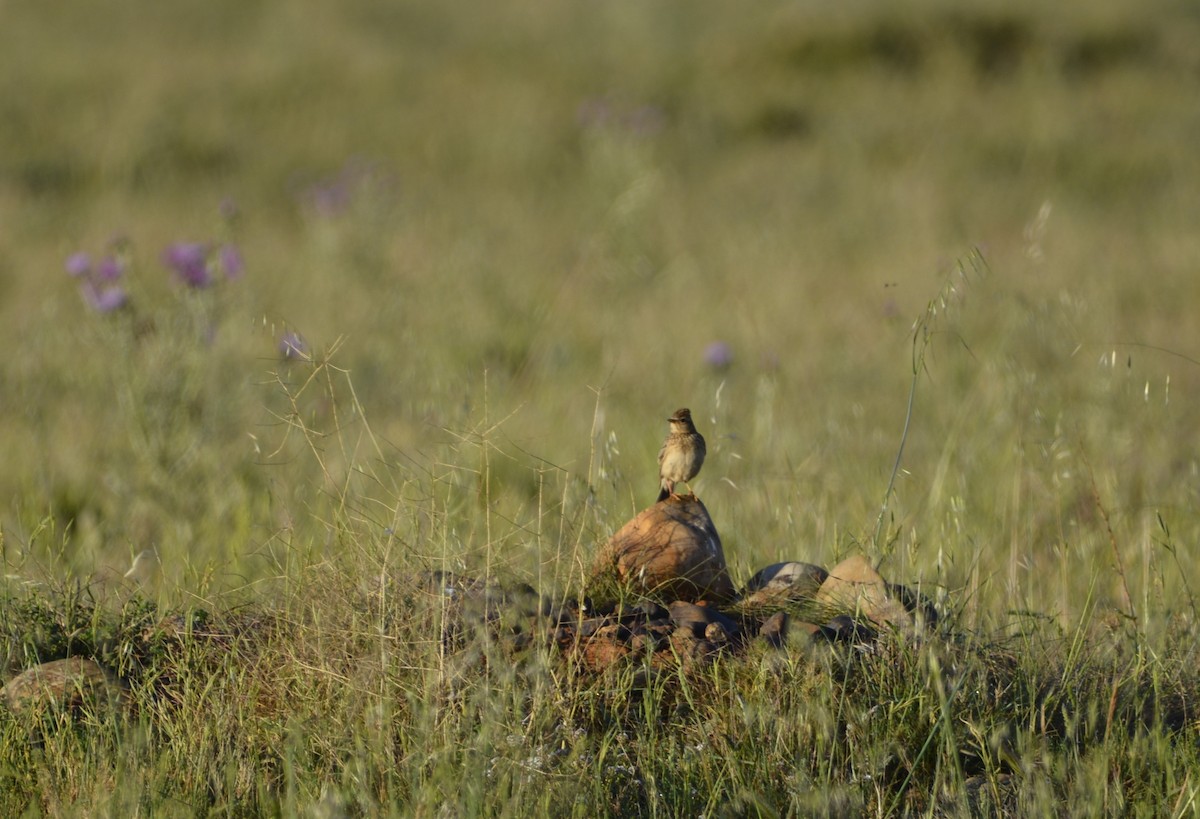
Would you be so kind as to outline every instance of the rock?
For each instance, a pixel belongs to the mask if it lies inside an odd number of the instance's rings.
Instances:
[[[811,599],[828,577],[828,573],[822,567],[802,562],[785,562],[773,564],[759,571],[749,580],[743,593],[742,603],[744,607],[751,607],[777,606],[796,601]]]
[[[678,629],[689,629],[697,639],[704,638],[708,627],[713,624],[719,624],[728,637],[736,637],[740,632],[740,628],[734,620],[714,609],[706,606],[700,606],[682,601],[675,601],[669,605],[671,621]]]
[[[914,620],[903,603],[891,594],[887,583],[863,556],[855,556],[845,560],[829,571],[829,576],[822,584],[815,597],[816,601],[835,610],[860,614],[879,626],[906,629],[912,626]]]
[[[587,666],[595,671],[602,671],[614,665],[630,654],[630,647],[609,639],[595,638],[586,642],[582,647],[584,660]]]
[[[668,498],[643,511],[621,528],[601,549],[593,565],[593,575],[601,576],[615,572],[618,581],[660,598],[694,601],[707,598],[717,601],[732,600],[734,593],[719,536],[705,506],[692,496]]]
[[[613,619],[594,618],[585,622],[597,624],[594,628],[590,628],[587,634],[580,631],[582,655],[587,666],[595,671],[601,671],[619,662],[631,653],[630,643],[632,635],[629,627]]]
[[[705,639],[714,645],[719,646],[726,645],[730,640],[730,635],[720,622],[712,622],[707,625],[704,634]]]
[[[699,639],[695,631],[689,626],[685,627],[677,627],[671,634],[669,640],[671,646],[676,653],[681,657],[687,657],[691,655],[695,645]]]
[[[681,627],[674,630],[670,637],[670,647],[684,669],[696,668],[696,661],[705,661],[712,658],[718,651],[718,647],[708,640],[697,636],[691,628]]]
[[[826,637],[823,627],[813,623],[805,621],[790,622],[788,628],[788,635],[802,636],[810,640],[820,639]]]
[[[788,614],[783,611],[778,611],[765,620],[760,627],[759,634],[772,648],[781,648],[786,640],[788,625]]]
[[[126,708],[129,704],[128,689],[94,661],[79,656],[37,665],[14,677],[0,692],[11,711],[16,714],[35,713],[45,708],[59,708],[74,714],[88,708]]]

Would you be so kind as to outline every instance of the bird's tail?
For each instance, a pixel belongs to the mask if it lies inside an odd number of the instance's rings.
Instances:
[[[670,492],[666,486],[663,486],[660,490],[660,492],[657,498],[656,502],[661,502],[665,500],[670,496]]]

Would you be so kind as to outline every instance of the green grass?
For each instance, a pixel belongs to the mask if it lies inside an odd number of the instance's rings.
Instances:
[[[0,407],[3,675],[68,653],[93,655],[131,682],[135,715],[37,730],[0,709],[0,813],[161,814],[962,814],[975,787],[1020,814],[1196,815],[1195,543],[1200,539],[1198,429],[1200,208],[1198,16],[1183,2],[1103,3],[1057,9],[994,2],[728,8],[719,3],[597,4],[182,3],[167,13],[139,4],[9,4],[0,36]],[[697,488],[720,531],[736,583],[779,559],[825,564],[864,552],[891,581],[920,585],[947,615],[928,641],[884,641],[876,651],[765,651],[635,689],[636,668],[597,678],[541,648],[518,657],[500,641],[446,653],[440,637],[448,611],[418,580],[429,569],[528,583],[561,600],[577,594],[597,546],[650,501],[666,414],[689,405],[710,448]],[[101,254],[115,235],[128,239],[130,311],[104,316],[88,309],[62,265],[73,251]],[[199,292],[174,285],[159,256],[178,240],[235,242],[246,258],[245,276]],[[301,333],[312,360],[280,359],[283,332]],[[702,353],[716,339],[731,345],[733,365],[714,370]],[[346,198],[331,215],[313,197],[336,182]],[[133,557],[148,550],[157,561],[124,579]]]

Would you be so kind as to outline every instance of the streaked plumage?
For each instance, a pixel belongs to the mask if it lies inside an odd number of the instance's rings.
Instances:
[[[693,425],[690,409],[684,408],[676,411],[669,419],[670,431],[660,450],[658,458],[660,470],[660,493],[658,497],[659,502],[671,497],[677,497],[675,493],[675,485],[679,482],[687,483],[698,474],[703,464],[706,453],[705,440]],[[689,483],[687,488],[692,491]]]

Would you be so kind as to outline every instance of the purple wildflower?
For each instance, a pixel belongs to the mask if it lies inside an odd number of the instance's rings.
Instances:
[[[209,248],[204,244],[192,242],[178,242],[169,246],[163,256],[163,261],[185,285],[197,289],[207,288],[213,284],[213,278],[209,270],[207,257]]]
[[[279,346],[279,350],[283,360],[302,359],[308,359],[308,350],[307,345],[301,336],[295,332],[289,331],[280,339]]]
[[[76,277],[86,276],[90,274],[92,265],[90,255],[84,252],[77,252],[68,257],[65,264],[65,268],[69,275]]]
[[[128,298],[124,288],[117,283],[124,272],[124,264],[114,256],[105,256],[95,268],[89,255],[81,251],[69,257],[65,265],[67,272],[73,277],[80,279],[80,291],[86,303],[98,312],[107,313],[120,309],[127,304]]]
[[[234,244],[224,244],[219,251],[219,263],[225,274],[226,278],[231,279],[235,279],[240,278],[244,269],[244,262],[239,250]]]
[[[703,356],[705,363],[712,368],[718,370],[723,370],[727,368],[732,364],[733,358],[733,352],[731,347],[726,342],[717,340],[712,342],[705,348]]]

